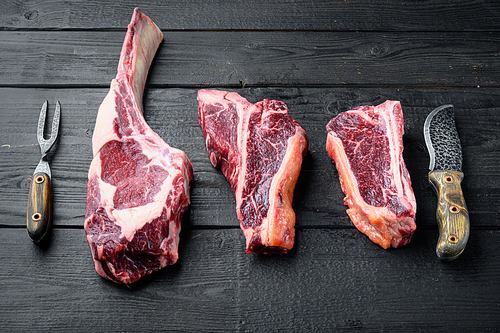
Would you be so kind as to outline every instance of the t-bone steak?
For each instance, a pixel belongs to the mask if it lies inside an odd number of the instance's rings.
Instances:
[[[111,83],[110,90],[99,108],[92,139],[92,145],[94,157],[89,170],[85,229],[97,272],[103,277],[118,283],[130,284],[142,277],[177,261],[179,236],[182,216],[189,204],[189,188],[193,173],[191,164],[184,152],[169,146],[146,123],[142,113],[142,97],[148,70],[163,36],[159,28],[136,8],[126,34],[119,62],[117,76]]]
[[[403,115],[401,106],[398,101],[387,101],[377,106],[361,106],[349,111],[341,113],[330,121],[326,127],[328,132],[326,148],[330,156],[335,162],[339,175],[341,186],[345,196],[345,204],[348,205],[347,213],[357,229],[365,234],[374,242],[386,249],[390,247],[399,247],[409,243],[416,228],[415,220],[416,204],[409,174],[403,159],[403,148],[402,137],[404,133]]]
[[[254,105],[236,93],[211,90],[199,90],[198,95],[199,107],[198,112],[199,122],[202,129],[210,159],[214,167],[219,168],[228,180],[235,195],[237,216],[246,239],[246,253],[262,253],[266,254],[285,253],[293,247],[295,235],[295,214],[292,208],[293,193],[301,168],[303,157],[307,152],[308,139],[304,130],[288,113],[287,105],[280,101],[266,99]]]

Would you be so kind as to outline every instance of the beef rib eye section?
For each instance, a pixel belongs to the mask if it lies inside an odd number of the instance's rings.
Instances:
[[[293,247],[295,235],[295,214],[292,208],[293,193],[301,168],[303,157],[307,152],[308,138],[301,126],[289,115],[287,105],[280,101],[266,99],[254,105],[236,93],[211,90],[199,90],[198,95],[199,107],[198,112],[199,122],[202,129],[210,159],[214,167],[219,168],[228,180],[235,195],[237,216],[246,239],[246,253],[285,253]]]
[[[387,101],[377,106],[361,106],[349,111],[340,113],[327,124],[327,141],[326,148],[330,156],[335,162],[339,175],[341,186],[345,196],[345,204],[348,205],[347,213],[357,229],[365,234],[374,242],[386,249],[390,247],[399,247],[409,243],[416,228],[415,220],[416,202],[411,183],[410,177],[403,159],[403,146],[402,137],[404,133],[403,115],[400,103],[396,101]]]
[[[89,170],[85,224],[85,229],[97,272],[103,277],[118,283],[130,284],[142,277],[177,261],[179,236],[182,216],[189,204],[189,188],[193,173],[192,166],[185,153],[166,144],[146,123],[142,113],[142,97],[148,70],[157,49],[163,38],[161,31],[151,20],[136,8],[126,34],[121,54],[116,78],[112,80],[110,90],[99,108],[92,139],[94,157]]]

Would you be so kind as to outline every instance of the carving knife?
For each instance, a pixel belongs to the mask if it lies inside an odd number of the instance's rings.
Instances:
[[[466,246],[469,237],[470,229],[469,216],[461,186],[464,175],[462,171],[462,152],[460,140],[456,129],[453,105],[443,105],[432,111],[428,116],[424,125],[424,136],[430,157],[429,174],[429,181],[438,197],[437,204],[437,212],[436,216],[439,229],[439,237],[435,252],[441,261],[450,261],[455,259],[462,253]]]

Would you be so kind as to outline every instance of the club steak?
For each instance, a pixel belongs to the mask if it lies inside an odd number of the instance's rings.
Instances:
[[[403,148],[402,137],[404,133],[403,115],[400,103],[396,101],[387,101],[377,106],[361,106],[349,111],[341,113],[330,121],[327,126],[327,141],[326,148],[330,156],[335,162],[339,175],[341,186],[345,196],[345,204],[348,205],[347,213],[357,229],[365,234],[374,242],[386,249],[390,247],[399,247],[409,243],[416,228],[415,220],[416,204],[409,174],[403,159]]]
[[[280,101],[266,99],[253,105],[237,93],[211,90],[199,90],[198,95],[199,106],[198,115],[210,159],[214,167],[220,168],[230,184],[235,195],[237,216],[246,239],[246,253],[262,253],[266,254],[285,253],[293,247],[295,234],[295,214],[292,208],[293,193],[300,172],[303,156],[307,153],[308,139],[304,130],[288,113],[287,105]]]
[[[163,36],[156,25],[136,8],[126,34],[121,54],[116,78],[112,80],[110,90],[99,109],[92,139],[94,157],[89,170],[85,224],[85,229],[97,272],[103,277],[118,283],[130,284],[145,275],[176,262],[178,258],[178,246],[182,215],[189,205],[189,188],[193,173],[191,164],[184,152],[170,147],[146,123],[142,113],[142,96],[149,67]]]

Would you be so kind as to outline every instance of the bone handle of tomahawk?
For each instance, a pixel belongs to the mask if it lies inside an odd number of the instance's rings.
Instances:
[[[433,186],[438,198],[437,209],[437,220],[440,234],[436,249],[437,257],[444,261],[448,261],[456,259],[463,251],[468,241],[470,230],[469,215],[464,198],[461,186],[461,182],[464,176],[463,172],[435,170],[429,173],[429,181]]]
[[[34,174],[30,186],[27,210],[27,230],[29,235],[33,242],[37,243],[40,242],[47,233],[51,225],[52,219],[52,199],[51,178],[45,173],[39,172]]]

